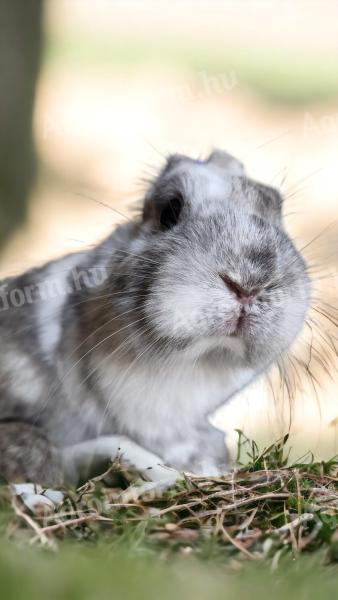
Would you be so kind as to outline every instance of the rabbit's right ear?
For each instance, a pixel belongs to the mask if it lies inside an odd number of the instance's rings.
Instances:
[[[244,166],[240,161],[231,155],[223,151],[219,150],[214,150],[210,155],[206,162],[213,165],[221,170],[230,174],[230,175],[241,176],[245,175],[245,171]]]
[[[152,194],[147,196],[144,206],[143,213],[143,220],[150,222],[153,228],[157,228],[161,230],[165,230],[173,228],[179,221],[184,202],[183,196],[179,190],[172,190],[168,191],[164,190],[155,190]]]
[[[145,197],[143,211],[143,221],[149,222],[154,230],[157,228],[161,230],[171,229],[178,223],[184,203],[183,189],[181,177],[176,171],[176,167],[187,161],[193,162],[191,158],[178,154],[168,155],[166,163],[155,180],[154,180]]]
[[[143,221],[149,222],[153,228],[162,230],[171,229],[179,222],[180,215],[184,204],[184,199],[183,194],[179,186],[179,182],[178,178],[174,177],[167,179],[160,177],[153,185],[146,195],[143,210]]]

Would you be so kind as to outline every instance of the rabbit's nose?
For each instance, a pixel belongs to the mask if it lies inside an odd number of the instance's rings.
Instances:
[[[234,282],[231,278],[224,274],[220,274],[221,279],[225,283],[226,287],[234,293],[239,301],[243,304],[248,304],[252,302],[256,298],[258,291],[256,290],[248,290],[244,288],[236,282]]]

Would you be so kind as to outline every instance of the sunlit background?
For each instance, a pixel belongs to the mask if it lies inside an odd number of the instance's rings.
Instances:
[[[1,257],[1,275],[13,274],[67,252],[81,250],[106,236],[123,217],[99,202],[128,215],[144,190],[143,178],[151,176],[169,152],[181,152],[195,157],[204,156],[215,147],[223,148],[239,157],[252,177],[282,188],[286,198],[285,207],[286,223],[300,249],[318,236],[305,250],[308,261],[316,263],[316,295],[329,304],[337,306],[336,269],[337,265],[338,169],[338,4],[332,1],[262,0],[170,0],[47,0],[45,4],[43,57],[35,101],[34,132],[39,162],[38,176],[31,193],[28,220],[10,241]],[[332,380],[320,365],[321,356],[313,356],[310,369],[319,382],[314,387],[309,374],[294,401],[291,417],[291,445],[296,457],[311,449],[319,459],[338,452],[337,420],[338,414],[337,383],[333,365],[328,369]],[[227,430],[234,446],[236,437],[234,429],[239,428],[262,443],[273,441],[290,429],[289,402],[280,392],[274,403],[265,382],[259,382],[221,411],[215,421]],[[323,319],[320,324],[335,336],[335,325]],[[317,346],[317,352],[328,353],[328,341]],[[303,346],[304,360],[307,365],[309,359]]]

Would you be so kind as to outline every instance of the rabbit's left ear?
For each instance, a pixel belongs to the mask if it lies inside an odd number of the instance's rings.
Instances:
[[[253,201],[260,216],[280,227],[282,226],[282,210],[283,198],[278,190],[268,185],[257,182],[253,182],[255,191],[253,195]]]
[[[227,172],[231,175],[240,176],[245,175],[245,171],[244,166],[240,161],[231,155],[223,151],[219,150],[214,150],[210,155],[206,162],[211,164],[217,167],[222,170]]]

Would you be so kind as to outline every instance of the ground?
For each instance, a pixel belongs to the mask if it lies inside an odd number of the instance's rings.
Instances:
[[[37,510],[34,515],[5,484],[1,489],[1,527],[4,535],[0,548],[0,578],[7,598],[55,598],[125,597],[130,598],[191,598],[246,598],[256,594],[265,599],[273,592],[276,598],[305,598],[332,597],[336,586],[338,550],[338,458],[327,462],[315,463],[310,455],[303,457],[295,464],[287,466],[288,457],[285,453],[286,438],[260,452],[255,443],[238,431],[238,469],[228,476],[213,479],[188,477],[173,489],[162,494],[137,499],[123,476],[123,488],[108,486],[108,475],[93,479],[77,490],[65,490],[65,499],[55,513]],[[119,470],[115,463],[111,470]]]

